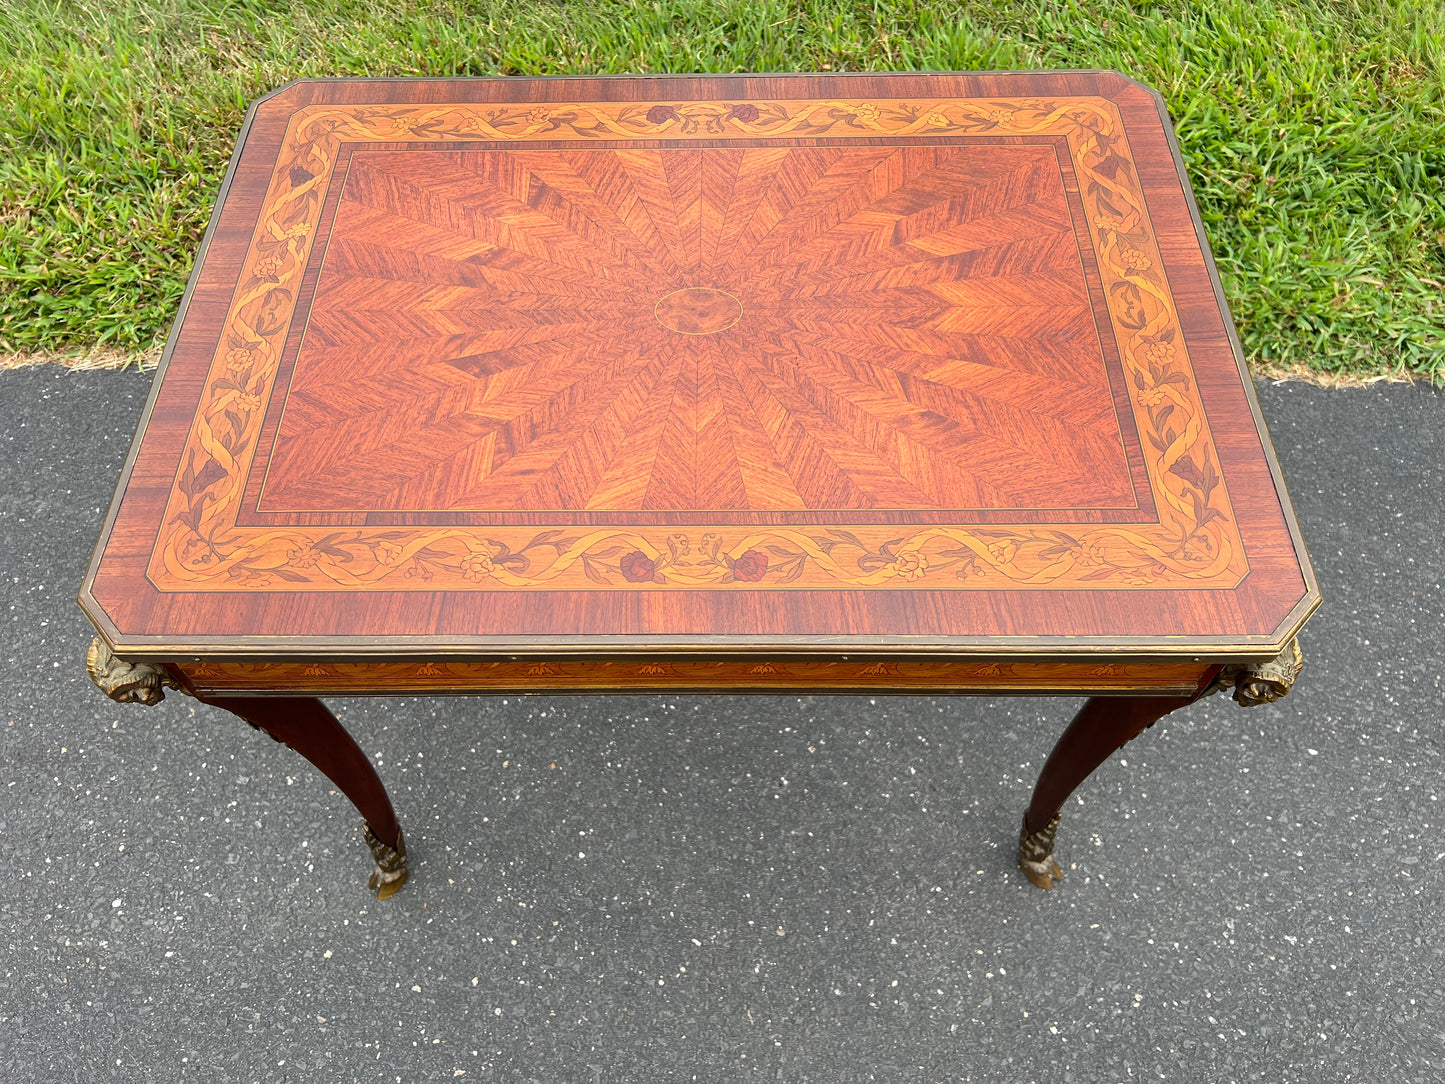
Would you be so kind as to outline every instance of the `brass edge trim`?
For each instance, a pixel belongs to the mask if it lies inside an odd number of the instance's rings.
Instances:
[[[140,439],[151,414],[249,132],[261,106],[300,84],[375,82],[414,84],[505,82],[515,86],[525,80],[497,77],[455,77],[434,79],[321,77],[291,80],[253,101],[247,110],[210,219],[135,434],[77,599],[89,620],[118,653],[137,658],[174,658],[179,655],[313,658],[318,647],[348,647],[356,657],[369,658],[386,651],[416,658],[485,653],[489,642],[452,637],[367,638],[363,641],[326,637],[254,637],[167,643],[159,637],[124,638],[93,595],[94,578],[138,453]],[[725,73],[529,77],[526,82],[597,80],[671,81],[764,79],[785,74],[792,78],[849,81],[894,75],[969,78],[1032,76],[1043,74],[1115,77],[1127,85],[1137,85],[1154,97],[1235,358],[1309,593],[1292,611],[1286,625],[1292,635],[1238,639],[1218,638],[1175,647],[1166,639],[1137,638],[1123,649],[1145,648],[1153,656],[1197,655],[1212,661],[1249,661],[1277,654],[1320,604],[1322,598],[1242,352],[1167,109],[1158,91],[1113,69],[1074,68],[1027,71],[1014,69],[976,72]],[[940,640],[920,643],[887,639],[835,642],[849,651],[883,650],[906,645],[911,651],[975,656],[1065,658],[1069,655],[1048,646],[1068,644],[1070,653],[1085,659],[1105,654],[1130,659],[1117,647],[1094,640],[1056,637],[1047,639],[1013,638]],[[511,654],[580,654],[611,646],[671,653],[688,649],[686,642],[643,646],[643,637],[609,637],[587,645],[554,643],[537,636],[510,641],[505,648]],[[748,641],[756,648],[802,654],[804,637],[768,642]],[[712,651],[736,638],[713,640],[692,650]],[[1113,102],[1113,96],[1100,87],[1097,94]],[[276,651],[289,640],[297,647]]]
[[[169,664],[187,667],[213,665],[292,667],[305,665],[380,666],[413,666],[427,662],[464,666],[546,662],[561,665],[631,666],[656,660],[673,666],[775,664],[785,667],[837,666],[882,664],[906,666],[954,666],[972,668],[994,664],[1025,667],[1078,668],[1111,665],[1138,670],[1192,670],[1221,664],[1207,656],[1165,657],[1145,653],[1067,656],[1017,653],[1004,657],[978,654],[831,650],[806,653],[752,649],[671,651],[642,648],[627,651],[551,652],[491,650],[460,654],[334,653],[298,655],[223,652],[168,656]]]
[[[1207,274],[1211,283],[1269,471],[1306,588],[1306,595],[1290,610],[1282,624],[1277,627],[1274,639],[1281,652],[1322,604],[1323,597],[1282,472],[1272,438],[1262,413],[1253,379],[1247,363],[1197,203],[1167,105],[1161,93],[1149,85],[1124,76],[1127,81],[1143,89],[1154,99],[1195,232],[1199,242]]]
[[[1291,608],[1275,631],[1278,641],[1278,653],[1285,651],[1310,618],[1323,605],[1323,598],[1319,591],[1315,589],[1307,592],[1305,596]],[[1281,636],[1281,630],[1285,630]]]
[[[809,695],[958,695],[1011,696],[1064,695],[1086,697],[1116,696],[1133,697],[1142,695],[1187,696],[1197,692],[1196,684],[1094,688],[1083,686],[1040,686],[1019,687],[958,686],[879,687],[865,686],[821,686],[807,683],[772,686],[617,686],[603,685],[558,687],[554,686],[533,687],[519,686],[430,688],[415,687],[376,689],[341,688],[328,686],[294,686],[282,689],[254,689],[208,685],[195,687],[201,696],[295,697],[299,693],[324,697],[377,696],[579,695],[604,694],[751,695],[798,693]]]
[[[600,636],[585,640],[537,636],[512,638],[458,637],[352,638],[249,635],[169,644],[156,637],[125,640],[116,652],[128,658],[172,661],[237,659],[287,661],[407,659],[692,655],[712,660],[769,656],[815,658],[854,656],[927,659],[942,655],[962,659],[1064,662],[1093,662],[1102,657],[1122,662],[1176,662],[1184,658],[1206,664],[1264,660],[1279,654],[1285,646],[1262,638],[1244,641],[1226,638],[1180,642],[1182,638],[1138,638],[1128,641],[1059,637],[981,637],[964,639],[889,637],[776,637],[725,635],[704,638],[649,636]]]
[[[94,580],[129,483],[149,421],[163,385],[163,379],[178,341],[195,290],[253,123],[262,105],[302,80],[293,80],[252,102],[247,109],[200,245],[197,249],[192,269],[152,380],[151,388],[139,419],[77,597],[77,602],[101,636],[110,641],[112,649],[120,641],[118,629],[95,598],[93,591]]]

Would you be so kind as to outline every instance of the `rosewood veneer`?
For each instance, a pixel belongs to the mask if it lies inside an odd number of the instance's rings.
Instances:
[[[1042,888],[1059,877],[1052,841],[1063,799],[1108,754],[1164,714],[1222,686],[1247,703],[1282,696],[1300,668],[1294,636],[1320,601],[1160,97],[1116,72],[297,81],[251,106],[80,598],[98,634],[89,670],[111,696],[155,702],[171,686],[223,707],[302,752],[357,803],[377,865],[371,886],[388,896],[407,876],[400,828],[380,779],[316,696],[385,693],[667,690],[1086,694],[1093,697],[1048,759],[1021,830],[1020,863]]]

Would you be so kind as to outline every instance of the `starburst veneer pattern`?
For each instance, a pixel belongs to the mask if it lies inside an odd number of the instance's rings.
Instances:
[[[350,162],[258,508],[284,511],[977,509],[1135,507],[1135,494],[1054,147],[850,147],[825,148],[430,151],[355,154]]]
[[[229,711],[300,751],[351,799],[364,818],[379,899],[406,879],[406,848],[395,812],[369,759],[315,696],[377,693],[688,692],[1090,693],[1135,699],[1089,702],[1048,757],[1020,831],[1020,867],[1043,888],[1062,873],[1051,852],[1061,805],[1100,759],[1172,709],[1222,687],[1247,704],[1283,695],[1302,665],[1294,636],[1321,600],[1256,403],[1161,98],[1115,72],[298,81],[252,105],[79,599],[97,629],[86,670],[109,697],[151,703],[173,687]]]
[[[292,116],[149,566],[160,590],[539,589],[806,587],[1037,590],[1107,582],[1116,587],[1235,586],[1249,570],[1118,111],[1106,98],[580,103],[512,110],[454,105],[301,108]]]

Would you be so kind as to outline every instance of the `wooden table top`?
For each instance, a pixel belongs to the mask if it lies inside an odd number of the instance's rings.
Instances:
[[[298,81],[252,106],[82,594],[82,606],[117,651],[140,657],[409,657],[515,651],[860,651],[981,655],[1260,658],[1278,653],[1320,601],[1161,103],[1153,91],[1112,72],[1019,74]]]

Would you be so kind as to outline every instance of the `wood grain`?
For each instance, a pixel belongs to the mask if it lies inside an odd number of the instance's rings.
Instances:
[[[1099,98],[1055,102],[691,103],[648,108],[586,102],[567,111],[483,112],[448,105],[376,116],[362,110],[305,110],[290,122],[297,146],[276,165],[244,289],[232,300],[228,338],[212,364],[211,399],[198,412],[150,573],[161,588],[306,590],[444,583],[469,590],[596,589],[649,583],[700,590],[734,585],[969,588],[994,575],[1038,591],[1091,583],[1233,585],[1248,570],[1149,228],[1116,110]],[[505,518],[490,531],[268,532],[240,528],[240,481],[256,458],[260,407],[283,387],[285,405],[273,439],[279,488],[319,513],[405,507],[425,515],[481,503],[526,512],[558,506],[688,510],[714,504],[777,511],[746,493],[732,434],[750,428],[746,463],[778,474],[804,506],[901,510],[1073,502],[1056,530],[969,531],[964,509],[932,529],[898,535],[888,519],[832,531],[735,532],[724,508],[695,535],[644,529],[539,532]],[[1065,348],[1086,338],[1087,292],[1075,278],[1084,237],[1091,243],[1135,402],[1159,522],[1126,529],[1077,530],[1067,525],[1100,500],[1091,486],[1111,450],[1122,467],[1122,433],[1108,422],[1108,394],[1083,409],[1103,431],[1068,423],[1091,357]],[[567,132],[579,140],[631,133],[640,145],[610,152],[392,153],[349,165],[322,252],[337,246],[340,275],[322,279],[303,318],[296,304],[325,175],[357,139],[458,142],[475,132],[520,142]],[[854,130],[854,142],[775,155],[724,259],[698,222],[725,232],[735,208],[719,198],[708,215],[703,177],[729,173],[721,154],[653,145],[680,123],[681,134],[703,130],[752,146],[759,137]],[[1092,229],[1071,219],[1049,148],[995,144],[994,132],[1062,138],[1089,184],[1084,201]],[[655,319],[663,299],[709,294],[728,308],[711,334],[677,332]],[[582,176],[648,220],[608,249],[605,214],[576,193]],[[286,313],[318,326],[315,362],[282,367],[276,356]],[[457,242],[473,277],[471,293],[428,291]],[[995,377],[1005,359],[976,349],[1001,342],[1018,352],[1013,363],[1053,386],[1053,393]],[[955,138],[979,132],[987,145],[915,146],[923,134]],[[574,221],[552,196],[564,187],[592,210]],[[651,243],[649,268],[617,260]],[[1125,476],[1108,502],[1125,501]]]
[[[695,642],[750,636],[781,644],[835,636],[862,643],[901,639],[1057,653],[1114,642],[1181,652],[1273,646],[1318,600],[1258,422],[1155,98],[1109,72],[1027,75],[300,83],[258,106],[84,594],[88,612],[111,641],[144,651],[257,637],[299,654],[324,643],[458,644],[554,637]],[[735,298],[739,311],[680,313],[659,306],[688,289]]]
[[[261,511],[948,509],[1133,506],[1135,499],[1057,160],[1052,147],[841,146],[822,148],[608,150],[390,151],[352,156],[258,502]]]
[[[774,692],[793,690],[824,692],[882,691],[1091,694],[1157,692],[1193,693],[1210,668],[1201,664],[1098,661],[1088,663],[935,661],[880,658],[856,660],[781,658],[680,659],[658,658],[539,658],[477,661],[448,659],[366,662],[318,660],[307,662],[204,662],[178,665],[188,685],[203,694],[301,692],[314,694],[375,693],[420,693],[695,690]]]

